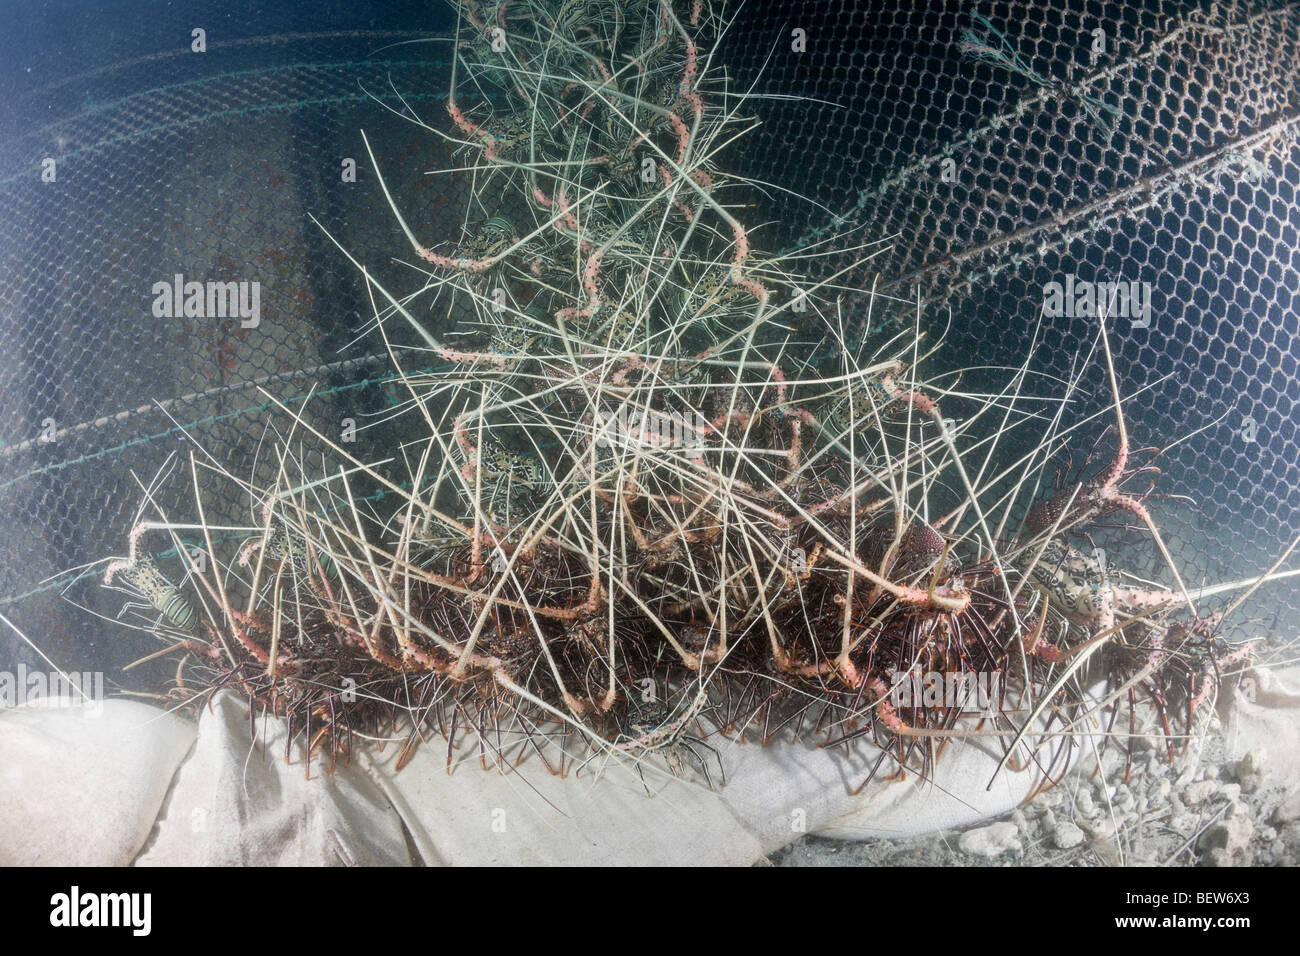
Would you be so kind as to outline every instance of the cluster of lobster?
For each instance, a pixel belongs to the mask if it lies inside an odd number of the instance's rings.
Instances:
[[[1184,645],[1209,644],[1208,625],[1168,626],[1179,593],[1124,584],[1070,542],[1072,533],[1116,511],[1150,521],[1140,500],[1120,490],[1132,475],[1123,427],[1115,460],[1097,476],[1034,506],[1016,543],[999,554],[990,535],[963,568],[957,527],[968,507],[927,522],[917,501],[940,472],[957,472],[973,496],[953,425],[899,357],[820,371],[789,334],[788,321],[801,318],[803,340],[824,289],[802,289],[777,260],[759,256],[724,190],[746,188],[712,164],[741,121],[706,92],[708,13],[698,1],[679,10],[669,0],[463,3],[448,113],[472,161],[476,225],[448,252],[422,246],[394,204],[393,214],[430,272],[426,288],[454,297],[455,330],[480,340],[452,348],[379,285],[380,323],[402,321],[446,367],[401,379],[429,437],[403,482],[330,447],[346,464],[330,482],[337,508],[321,507],[318,482],[264,491],[260,517],[227,572],[188,566],[203,612],[137,548],[146,523],[105,576],[148,600],[173,640],[206,667],[205,690],[234,685],[335,755],[346,752],[355,726],[400,712],[414,717],[411,747],[431,725],[451,742],[470,732],[486,758],[546,752],[557,734],[625,755],[661,751],[676,766],[712,733],[776,736],[814,726],[835,742],[871,733],[905,761],[917,742],[953,733],[962,719],[1002,734],[1023,722],[998,701],[900,699],[896,673],[998,673],[1033,689],[1101,646],[1124,650],[1104,657],[1131,689],[1145,685],[1167,716],[1173,662],[1202,679]],[[348,476],[364,470],[398,505],[381,519],[356,507]],[[456,72],[482,93],[471,108],[458,94]]]

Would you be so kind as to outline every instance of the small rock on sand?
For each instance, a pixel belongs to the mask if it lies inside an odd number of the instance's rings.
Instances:
[[[1205,780],[1187,786],[1182,795],[1183,802],[1188,806],[1197,806],[1215,793],[1218,788],[1218,783],[1214,780]]]
[[[1272,817],[1272,822],[1279,826],[1294,822],[1300,818],[1300,790],[1283,800],[1275,810]]]
[[[1062,849],[1069,849],[1077,846],[1083,842],[1085,835],[1081,828],[1069,821],[1065,821],[1058,824],[1054,830],[1053,841],[1056,847]]]
[[[958,847],[962,852],[971,855],[992,858],[1009,851],[1021,849],[1019,831],[1015,824],[1006,821],[970,830],[960,836]]]
[[[1250,861],[1249,844],[1255,831],[1249,815],[1241,814],[1224,820],[1210,827],[1202,836],[1198,843],[1198,847],[1205,855],[1202,861],[1206,866],[1232,866],[1249,865]]]

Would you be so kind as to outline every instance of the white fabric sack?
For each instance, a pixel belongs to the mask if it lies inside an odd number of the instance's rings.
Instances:
[[[258,743],[252,744],[246,704],[233,694],[223,693],[202,714],[197,728],[156,708],[119,699],[100,703],[96,716],[71,707],[25,707],[0,713],[0,759],[6,783],[0,805],[0,861],[9,864],[398,864],[750,864],[808,831],[854,836],[902,835],[961,825],[1006,811],[1021,801],[1040,778],[1033,772],[1002,774],[992,791],[985,789],[997,761],[991,746],[950,745],[933,781],[878,779],[854,796],[877,752],[860,744],[852,757],[806,744],[717,744],[728,773],[727,785],[712,792],[697,780],[669,776],[657,755],[647,756],[641,773],[625,762],[596,758],[579,774],[551,775],[535,760],[514,773],[483,771],[471,746],[455,753],[450,775],[442,741],[421,747],[400,774],[393,771],[397,747],[380,751],[358,744],[354,761],[329,775],[318,758],[308,771],[299,746],[291,763],[284,759],[284,727],[277,719],[258,720]]]
[[[398,748],[377,749],[357,743],[353,761],[329,774],[318,758],[307,768],[299,747],[286,763],[283,726],[274,719],[258,720],[258,743],[252,744],[246,704],[233,694],[218,694],[197,727],[155,708],[121,699],[101,703],[98,716],[81,708],[27,706],[0,713],[0,864],[430,864],[609,864],[751,864],[806,832],[849,838],[897,837],[961,826],[1008,812],[1042,783],[1038,769],[1004,770],[989,790],[1000,751],[994,743],[962,739],[948,743],[932,779],[886,780],[889,765],[855,797],[876,754],[861,741],[852,756],[807,744],[716,743],[727,772],[727,785],[712,792],[692,777],[672,778],[657,755],[647,756],[642,768],[597,757],[579,774],[551,775],[536,761],[526,761],[516,774],[480,770],[476,748],[455,751],[450,775],[442,741],[421,746],[401,773],[392,771]],[[1300,727],[1286,681],[1259,671],[1269,690],[1250,701],[1237,694],[1228,726],[1232,749],[1242,752],[1266,740],[1270,753],[1300,756]]]
[[[195,740],[194,724],[147,705],[124,700],[101,701],[86,705],[56,698],[0,711],[0,865],[119,865],[132,860],[148,837],[175,774]]]

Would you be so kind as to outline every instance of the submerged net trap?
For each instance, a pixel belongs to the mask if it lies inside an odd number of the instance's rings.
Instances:
[[[1007,6],[795,16],[760,7],[744,18],[710,3],[464,3],[433,42],[406,35],[277,38],[276,53],[335,46],[381,53],[245,67],[81,107],[21,143],[33,163],[53,153],[56,180],[7,182],[6,313],[49,311],[54,327],[5,323],[9,429],[0,491],[12,504],[4,572],[14,617],[72,661],[82,620],[61,594],[140,629],[103,658],[152,675],[151,691],[195,703],[226,686],[288,721],[314,754],[346,758],[356,731],[390,730],[407,749],[434,735],[470,742],[499,767],[533,754],[557,772],[596,753],[664,756],[672,770],[722,782],[714,736],[877,744],[889,765],[925,767],[953,736],[988,735],[1007,749],[1036,720],[1060,736],[1034,760],[1063,771],[1074,723],[1140,699],[1174,743],[1205,711],[1224,675],[1286,633],[1295,591],[1256,584],[1296,538],[1296,326],[1296,7],[1100,11],[1074,20]],[[270,156],[319,157],[237,165],[192,144],[194,129],[232,144],[252,134]],[[107,176],[123,154],[160,169],[91,196],[82,177]],[[129,214],[162,183],[180,197],[156,223]],[[131,376],[160,389],[129,401],[119,385]],[[257,44],[230,43],[231,58],[262,56]]]

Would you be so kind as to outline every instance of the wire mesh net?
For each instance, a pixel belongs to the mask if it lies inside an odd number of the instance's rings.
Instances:
[[[767,96],[753,107],[762,121],[745,153],[750,175],[772,182],[769,247],[843,246],[889,236],[890,250],[839,281],[849,288],[886,290],[910,301],[919,291],[930,327],[946,331],[950,351],[975,365],[1015,366],[1037,332],[1036,362],[1063,379],[1097,335],[1097,316],[1082,309],[1047,314],[1044,293],[1052,282],[1140,282],[1150,289],[1150,313],[1113,319],[1111,326],[1136,441],[1170,447],[1160,459],[1158,517],[1187,580],[1229,580],[1261,573],[1300,531],[1300,436],[1296,419],[1300,270],[1300,9],[1294,4],[943,3],[862,5],[847,2],[761,10],[740,19],[720,55],[742,88]],[[1243,612],[1250,634],[1292,639],[1300,595],[1281,586]],[[1085,373],[1081,417],[1094,413],[1109,400],[1103,369],[1096,363]],[[1115,535],[1130,564],[1143,562],[1137,536]],[[829,276],[847,263],[829,255],[814,275]],[[862,315],[864,295],[848,294],[844,313]],[[911,305],[901,308],[896,321],[911,321]],[[1159,558],[1151,554],[1146,569],[1158,575]],[[807,31],[802,53],[794,30]]]
[[[1300,530],[1296,288],[1300,281],[1300,9],[1294,4],[827,4],[745,6],[714,54],[762,122],[731,160],[737,171],[767,184],[757,241],[772,249],[818,248],[821,278],[844,266],[854,245],[889,237],[889,250],[838,283],[865,292],[844,297],[843,314],[857,321],[872,283],[921,308],[971,376],[1021,363],[1032,341],[1038,367],[1064,380],[1096,340],[1097,319],[1081,309],[1045,314],[1044,291],[1052,282],[1135,281],[1150,289],[1150,314],[1116,317],[1111,328],[1135,441],[1165,446],[1156,512],[1189,585],[1257,575]],[[119,552],[146,485],[172,455],[177,474],[157,504],[183,515],[193,450],[209,524],[246,524],[253,502],[228,486],[204,486],[204,455],[263,484],[277,464],[264,450],[269,411],[277,400],[332,437],[354,423],[358,457],[381,458],[392,449],[383,411],[393,401],[382,342],[356,335],[371,314],[364,284],[308,212],[359,258],[399,288],[409,268],[391,257],[402,246],[364,161],[358,131],[364,127],[408,220],[453,242],[459,235],[471,188],[466,176],[425,174],[455,166],[451,149],[384,108],[404,102],[439,125],[450,63],[446,44],[410,42],[450,29],[450,16],[420,6],[418,28],[386,11],[393,29],[377,29],[353,12],[346,28],[213,40],[205,55],[189,50],[191,19],[142,8],[141,23],[113,25],[147,45],[105,69],[82,73],[83,59],[23,88],[10,105],[0,195],[0,609],[54,658],[114,669],[138,656],[147,639],[112,632],[67,599],[112,618],[120,610],[82,565]],[[259,280],[261,321],[155,316],[157,283]],[[1290,637],[1300,597],[1281,587],[1247,605],[1250,636]],[[1084,374],[1080,417],[1105,407],[1109,392],[1095,361]],[[873,328],[913,321],[916,306],[901,304]],[[30,659],[32,651],[7,634],[4,660]],[[346,181],[347,159],[358,160],[357,182]]]
[[[158,505],[179,514],[192,513],[188,455],[227,462],[237,474],[266,477],[276,466],[262,442],[273,399],[304,412],[306,421],[333,435],[353,424],[359,454],[380,454],[368,425],[387,405],[387,355],[378,341],[352,342],[368,313],[360,280],[306,213],[312,212],[384,273],[391,248],[391,221],[371,213],[382,200],[363,170],[355,183],[344,182],[345,163],[359,154],[363,126],[377,140],[417,218],[453,222],[450,191],[422,174],[447,160],[386,109],[402,99],[423,110],[446,95],[430,79],[445,74],[445,50],[424,42],[431,29],[307,32],[215,42],[204,55],[189,51],[190,20],[174,17],[145,31],[156,39],[182,37],[165,52],[49,83],[17,99],[4,145],[0,243],[0,512],[0,601],[6,614],[57,661],[95,662],[111,672],[137,655],[143,645],[124,628],[107,628],[72,602],[113,618],[122,600],[95,586],[103,567],[63,573],[119,551],[148,484],[171,455],[177,480],[160,485]],[[156,317],[154,284],[178,278],[202,281],[258,281],[258,315],[252,318]],[[199,471],[209,516],[216,524],[247,523],[250,500],[207,480]],[[35,656],[6,634],[6,661]],[[53,181],[41,180],[44,160],[53,160]],[[134,24],[113,21],[112,28],[129,34]]]

